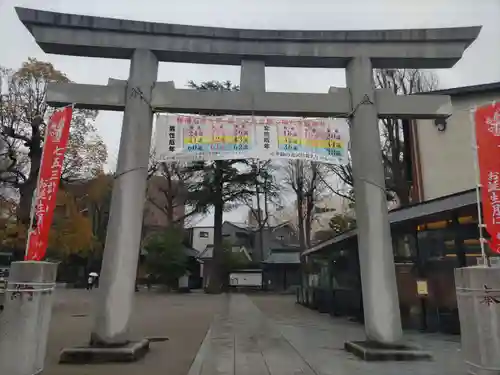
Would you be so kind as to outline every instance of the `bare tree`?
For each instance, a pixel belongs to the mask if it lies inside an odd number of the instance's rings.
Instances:
[[[240,201],[249,208],[250,214],[257,225],[258,240],[257,243],[258,247],[257,250],[261,261],[264,257],[264,228],[269,227],[270,213],[270,205],[279,205],[281,196],[279,192],[280,187],[276,180],[274,173],[276,169],[273,165],[270,160],[264,161],[256,160],[252,160],[249,166],[256,177],[252,183],[253,195],[247,195],[241,196]]]
[[[178,162],[162,162],[156,161],[153,154],[151,161],[148,174],[148,180],[147,201],[163,213],[169,226],[176,226],[185,224],[186,219],[191,218],[193,215],[201,213],[199,207],[185,207],[186,201],[186,187],[192,180],[195,176],[186,169],[186,165]]]
[[[313,162],[301,160],[293,160],[288,162],[285,168],[285,174],[284,183],[294,192],[296,197],[299,242],[302,251],[311,246],[311,231],[314,218],[314,210],[315,204],[323,192],[325,187],[324,183],[326,170],[323,165]]]
[[[389,200],[397,200],[400,205],[406,205],[410,203],[410,193],[412,182],[409,173],[408,161],[409,157],[407,147],[408,122],[401,119],[380,119],[379,124],[381,139],[381,147],[386,178],[386,188]],[[376,88],[388,89],[398,95],[408,95],[435,90],[438,86],[437,76],[430,72],[414,69],[380,69],[374,71],[374,80]],[[336,189],[330,188],[333,192],[353,201],[354,197],[352,190],[353,183],[352,174],[352,164],[344,166],[330,166],[331,171],[348,187],[348,193],[340,192]]]

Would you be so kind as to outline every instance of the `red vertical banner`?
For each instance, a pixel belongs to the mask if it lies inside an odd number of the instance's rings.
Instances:
[[[475,115],[475,125],[478,161],[480,176],[482,207],[485,227],[491,238],[488,242],[491,249],[496,253],[500,253],[500,103],[477,108]]]
[[[37,188],[32,210],[32,224],[28,234],[27,247],[25,260],[34,260],[38,261],[44,258],[48,246],[49,234],[55,208],[56,208],[56,197],[62,172],[63,161],[69,137],[70,124],[72,117],[73,107],[65,107],[64,109],[56,111],[51,117],[46,130]]]

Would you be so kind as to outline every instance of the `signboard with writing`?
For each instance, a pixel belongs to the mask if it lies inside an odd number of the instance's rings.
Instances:
[[[500,103],[489,105],[478,108],[475,113],[475,126],[477,146],[477,152],[480,175],[481,192],[484,222],[487,231],[491,237],[488,242],[491,249],[496,253],[500,253]]]
[[[427,280],[418,280],[416,281],[417,287],[417,295],[422,297],[424,296],[428,296],[428,285]]]
[[[294,159],[302,159],[332,164],[347,164],[348,158],[349,129],[345,120],[335,119],[316,119],[282,118],[242,116],[205,116],[167,115],[158,117],[157,123],[155,149],[157,158],[164,161],[213,160],[256,158],[263,159],[277,158]]]
[[[202,116],[169,115],[158,117],[156,124],[157,129],[155,147],[156,157],[162,160],[178,160],[182,161],[197,160],[210,160],[241,159],[253,151],[254,141],[254,134],[252,124],[247,118],[231,116]]]
[[[56,197],[61,176],[64,157],[69,136],[69,131],[73,108],[71,107],[65,107],[64,109],[56,111],[51,117],[47,126],[44,143],[38,183],[35,196],[32,217],[32,225],[28,233],[27,249],[26,251],[25,260],[41,260],[44,256],[48,245],[49,233],[56,204]]]

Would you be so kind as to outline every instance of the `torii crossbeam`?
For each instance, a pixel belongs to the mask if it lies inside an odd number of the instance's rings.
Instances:
[[[247,30],[165,24],[55,13],[17,7],[19,17],[45,52],[66,55],[126,59],[131,59],[130,75],[127,83],[118,81],[107,85],[50,84],[47,99],[52,106],[75,103],[77,107],[124,111],[123,126],[115,181],[103,263],[101,288],[96,321],[92,336],[93,343],[108,345],[124,344],[128,339],[128,323],[131,310],[146,185],[146,176],[151,138],[153,111],[294,116],[321,116],[350,117],[353,170],[366,333],[369,340],[390,344],[400,341],[402,334],[390,230],[388,222],[384,175],[377,122],[379,117],[424,118],[448,117],[451,113],[450,97],[429,95],[397,96],[385,90],[374,90],[372,68],[451,68],[461,57],[465,50],[478,36],[481,27],[405,30],[322,31]],[[242,65],[241,92],[222,93],[177,89],[172,82],[156,83],[159,61],[184,62],[206,64]],[[264,66],[346,68],[347,88],[333,88],[326,94],[265,93]]]

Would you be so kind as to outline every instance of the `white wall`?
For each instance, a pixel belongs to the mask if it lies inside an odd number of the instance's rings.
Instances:
[[[229,277],[231,286],[255,286],[259,287],[262,286],[262,273],[253,272],[249,273],[241,272],[230,273]]]
[[[213,227],[194,227],[193,229],[192,246],[196,251],[197,249],[200,253],[201,252],[205,249],[207,245],[213,245],[214,238],[214,232]],[[202,232],[208,233],[208,237],[199,237]]]
[[[433,120],[418,120],[417,125],[417,136],[421,169],[424,201],[456,193],[475,188],[476,184],[476,179],[474,165],[474,151],[472,147],[472,127],[470,119],[470,109],[476,106],[488,104],[495,100],[500,100],[500,94],[495,95],[489,94],[469,95],[461,97],[452,97],[453,113],[447,122],[447,126],[444,132],[438,131]]]

